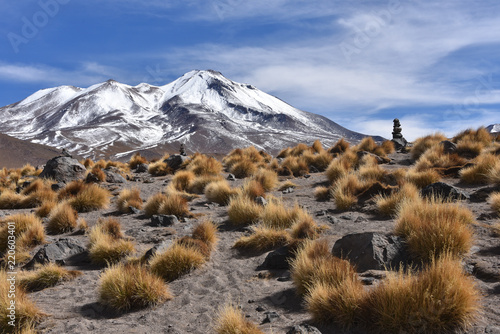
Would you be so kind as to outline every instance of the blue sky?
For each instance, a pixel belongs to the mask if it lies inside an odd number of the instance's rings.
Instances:
[[[106,0],[43,0],[35,1],[0,1],[0,106],[14,103],[40,89],[62,85],[85,87],[112,78],[123,83],[134,85],[144,82],[161,86],[194,69],[215,69],[234,81],[249,83],[301,109],[326,116],[349,129],[391,138],[392,118],[400,117],[405,137],[411,139],[437,131],[451,135],[465,128],[500,123],[500,6],[499,0],[461,1],[387,0],[383,1],[281,0]]]

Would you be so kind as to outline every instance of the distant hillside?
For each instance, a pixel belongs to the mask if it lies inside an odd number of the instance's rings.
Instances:
[[[31,143],[28,141],[20,140],[0,133],[0,168],[6,167],[9,168],[15,168],[22,167],[24,164],[29,163],[34,166],[46,164],[45,163],[50,159],[60,153],[60,150],[48,146]]]

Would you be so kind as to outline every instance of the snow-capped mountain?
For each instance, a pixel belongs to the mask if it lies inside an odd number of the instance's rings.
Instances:
[[[225,78],[219,71],[190,71],[167,85],[158,87],[143,83],[133,87],[110,80],[84,89],[71,86],[64,86],[41,90],[19,102],[0,108],[0,132],[17,138],[68,150],[82,156],[123,156],[135,151],[142,151],[150,149],[177,150],[180,143],[184,143],[188,152],[225,153],[236,147],[254,145],[258,148],[273,152],[299,142],[311,143],[318,138],[327,146],[343,137],[352,142],[358,142],[364,135],[350,131],[322,116],[302,111],[250,85],[237,83]]]
[[[492,124],[488,126],[487,125],[486,130],[487,130],[491,133],[500,133],[500,124]]]

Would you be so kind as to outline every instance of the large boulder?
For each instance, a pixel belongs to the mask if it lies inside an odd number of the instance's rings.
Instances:
[[[289,269],[289,261],[293,256],[288,246],[283,246],[273,251],[269,252],[261,266],[261,268],[270,269]]]
[[[104,170],[104,172],[106,176],[106,182],[111,183],[125,183],[127,182],[125,178],[123,176],[118,173],[112,171]]]
[[[429,185],[425,187],[421,190],[421,195],[424,197],[431,197],[435,196],[445,198],[445,199],[462,200],[468,199],[470,196],[461,190],[455,187],[450,185],[443,182],[437,182]]]
[[[74,180],[81,179],[85,176],[86,169],[78,160],[68,157],[62,156],[58,156],[48,161],[39,177],[44,178],[51,178],[59,182],[68,182]]]
[[[182,165],[183,163],[189,159],[187,156],[176,154],[177,155],[172,155],[170,156],[166,159],[164,161],[168,166],[169,167],[174,170],[174,171],[179,169]]]
[[[399,267],[400,263],[406,263],[409,258],[403,239],[397,236],[371,232],[363,232],[365,233],[349,234],[336,241],[333,247],[332,252],[335,256],[347,259],[356,266],[358,272],[363,272],[367,270],[382,270],[386,268],[395,268]]]
[[[65,264],[65,260],[75,255],[82,254],[86,252],[85,246],[76,240],[71,238],[63,238],[53,243],[44,245],[45,246],[41,247],[31,260],[23,268],[29,269],[33,268],[37,264],[42,264],[52,263]]]
[[[293,327],[288,331],[287,330],[286,334],[321,334],[321,333],[317,328],[307,324],[303,324],[301,325],[297,325]]]

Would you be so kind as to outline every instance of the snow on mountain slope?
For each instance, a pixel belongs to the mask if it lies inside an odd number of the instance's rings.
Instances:
[[[485,128],[491,133],[500,133],[500,124],[492,124]]]
[[[319,138],[326,146],[343,137],[351,141],[359,141],[364,135],[347,130],[327,118],[299,110],[277,98],[265,93],[250,85],[237,83],[225,78],[219,71],[190,71],[178,79],[164,86],[158,87],[143,83],[134,87],[111,80],[84,89],[70,86],[64,86],[41,90],[19,102],[0,109],[0,132],[21,139],[67,149],[83,156],[94,155],[119,155],[135,151],[153,148],[175,148],[182,142],[192,151],[224,153],[235,147],[254,145],[258,148],[274,152],[283,147],[302,142],[310,143]]]

